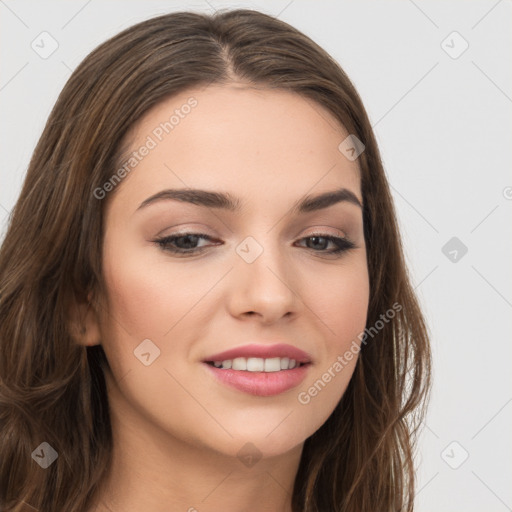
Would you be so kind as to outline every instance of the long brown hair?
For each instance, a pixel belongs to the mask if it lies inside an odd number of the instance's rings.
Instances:
[[[361,99],[343,70],[321,47],[289,25],[261,12],[239,9],[208,15],[189,12],[168,13],[134,25],[99,46],[77,67],[58,98],[34,152],[0,252],[0,507],[6,512],[20,512],[25,502],[44,512],[84,512],[91,502],[111,464],[112,436],[103,370],[106,359],[101,345],[87,347],[77,344],[70,326],[69,304],[102,289],[102,249],[104,203],[93,192],[109,180],[119,164],[125,135],[141,116],[159,102],[194,86],[235,81],[292,91],[329,110],[366,148],[359,158],[370,289],[367,328],[382,324],[369,342],[363,344],[351,382],[330,418],[305,442],[292,496],[293,512],[324,512],[413,511],[414,488],[414,443],[416,430],[422,418],[430,384],[431,360],[428,331],[406,269],[394,207],[375,138]],[[45,470],[35,463],[30,454],[44,441],[55,449],[59,457]],[[399,305],[391,322],[380,320],[393,304]]]

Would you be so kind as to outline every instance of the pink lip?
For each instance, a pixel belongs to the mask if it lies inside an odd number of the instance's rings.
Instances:
[[[285,344],[264,345],[258,344],[250,344],[227,350],[223,352],[212,355],[203,360],[204,362],[211,361],[211,362],[229,360],[239,357],[243,357],[271,358],[278,357],[282,358],[286,357],[296,360],[297,364],[312,362],[311,356],[305,352],[291,345]]]
[[[304,380],[311,365],[312,364],[308,364],[288,370],[283,370],[275,372],[260,372],[238,371],[227,369],[221,369],[203,362],[204,366],[218,379],[223,383],[244,392],[252,395],[264,397],[276,395],[298,386]]]

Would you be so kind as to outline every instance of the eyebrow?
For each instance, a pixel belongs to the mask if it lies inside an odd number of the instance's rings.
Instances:
[[[154,203],[165,200],[174,200],[194,204],[198,206],[225,210],[236,213],[242,212],[242,204],[239,199],[234,197],[228,193],[215,192],[197,189],[167,189],[159,192],[144,200],[136,210],[140,210]],[[300,214],[307,213],[327,208],[341,202],[347,202],[363,208],[361,202],[353,192],[345,188],[336,190],[327,192],[313,196],[309,195],[298,201],[292,207],[291,212]]]

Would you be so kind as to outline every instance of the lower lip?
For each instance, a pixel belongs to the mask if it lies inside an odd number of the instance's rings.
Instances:
[[[240,371],[228,369],[220,369],[207,363],[203,363],[212,373],[215,377],[225,384],[241,391],[252,395],[265,397],[277,395],[297,386],[304,380],[311,364],[307,364],[288,370],[283,370],[275,372],[258,372]]]

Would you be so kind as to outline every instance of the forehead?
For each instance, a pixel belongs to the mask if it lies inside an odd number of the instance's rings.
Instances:
[[[126,165],[133,151],[138,154],[136,161],[132,159],[128,175],[123,181],[118,192],[127,199],[141,200],[163,188],[197,188],[229,191],[234,195],[254,202],[283,202],[288,195],[294,199],[305,194],[345,187],[353,191],[361,201],[359,167],[356,161],[350,161],[339,151],[338,146],[349,134],[336,118],[318,103],[292,92],[234,84],[222,86],[217,85],[187,90],[154,106],[132,129],[126,139],[126,151],[121,163]]]

